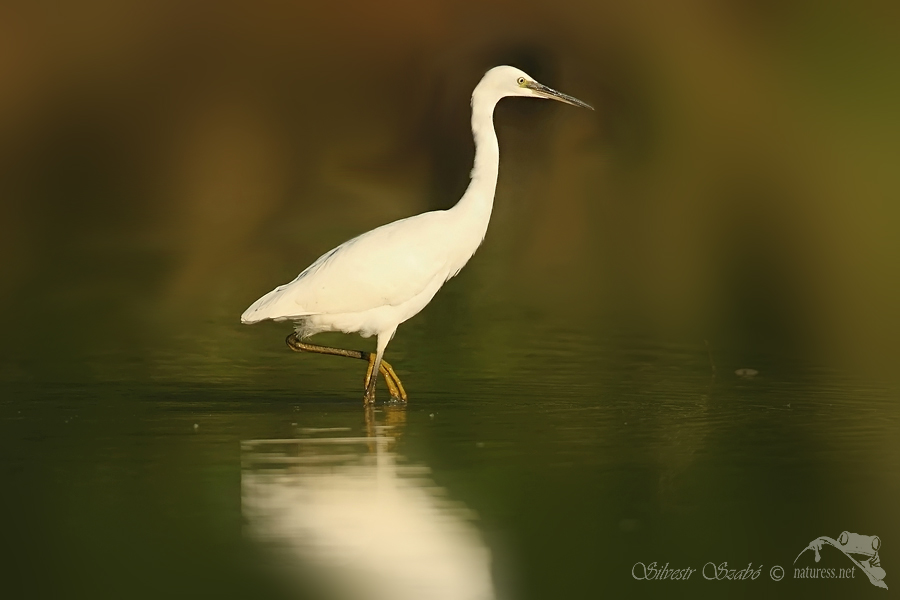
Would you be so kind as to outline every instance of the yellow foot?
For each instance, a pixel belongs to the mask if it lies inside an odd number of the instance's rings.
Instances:
[[[406,402],[408,402],[408,396],[399,378],[389,363],[383,360],[380,366],[380,371],[384,378],[388,386],[392,398]]]
[[[379,368],[379,373],[383,376],[392,399],[408,402],[408,396],[399,378],[394,371],[390,364],[383,360],[382,361]],[[368,365],[364,383],[364,388],[366,392],[364,396],[364,404],[374,403],[374,386],[371,386],[371,394],[370,391],[370,386],[374,368],[375,356],[373,353],[368,356]]]

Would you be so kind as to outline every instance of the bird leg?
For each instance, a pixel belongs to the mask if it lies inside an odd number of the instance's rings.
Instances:
[[[367,391],[366,398],[374,398],[374,388],[369,395],[370,384],[373,389],[375,384],[371,381],[376,357],[374,353],[330,347],[306,343],[301,341],[295,332],[286,337],[286,343],[289,348],[297,352],[309,352],[367,360],[368,364],[364,386]],[[391,397],[404,402],[408,402],[408,396],[399,378],[389,363],[382,360],[379,366],[379,373],[383,376]]]
[[[377,375],[375,372],[375,365],[377,361],[377,356],[369,355],[369,364],[367,370],[367,376],[364,385],[365,391],[363,401],[365,405],[373,405],[375,401],[375,393],[377,381]],[[378,367],[380,370],[380,363]]]
[[[383,359],[378,370],[384,378],[392,398],[406,401],[407,397],[402,385],[391,367]],[[375,354],[362,352],[362,354],[367,355],[365,358],[368,362],[367,370],[364,382],[364,388],[368,390],[374,368],[375,358]]]

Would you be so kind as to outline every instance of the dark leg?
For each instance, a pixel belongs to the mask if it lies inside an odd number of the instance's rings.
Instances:
[[[295,332],[286,337],[286,343],[289,348],[297,352],[308,352],[339,356],[365,360],[369,363],[364,384],[367,402],[374,401],[374,387],[378,377],[372,377],[377,356],[375,353],[337,348],[312,344],[301,341]],[[408,402],[408,397],[402,384],[390,364],[381,359],[378,370],[384,378],[392,398]]]
[[[375,393],[377,381],[378,378],[375,369],[380,369],[382,360],[376,355],[373,360],[370,354],[370,360],[365,383],[364,404],[371,405],[375,403]]]

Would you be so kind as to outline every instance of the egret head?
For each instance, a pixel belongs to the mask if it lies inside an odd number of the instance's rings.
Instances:
[[[476,88],[473,98],[480,92],[493,97],[497,100],[507,96],[523,96],[557,100],[568,104],[593,110],[591,106],[575,98],[559,92],[536,81],[523,71],[510,66],[498,66],[489,70]]]

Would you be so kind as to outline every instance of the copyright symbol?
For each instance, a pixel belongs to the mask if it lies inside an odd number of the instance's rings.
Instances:
[[[774,565],[770,570],[770,575],[771,579],[775,581],[779,581],[783,579],[784,575],[784,569],[778,565]]]

